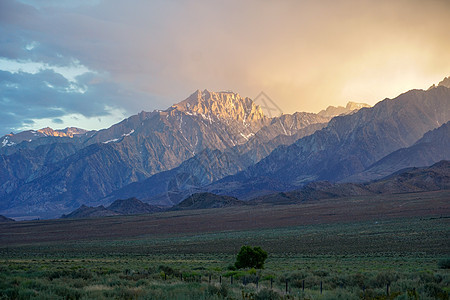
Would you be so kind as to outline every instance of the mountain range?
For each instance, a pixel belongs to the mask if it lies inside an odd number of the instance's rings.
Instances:
[[[439,86],[427,91],[419,90],[412,90],[401,95],[394,99],[387,99],[380,102],[371,108],[364,108],[353,114],[333,118],[326,127],[287,146],[280,146],[259,162],[236,174],[225,178],[208,187],[208,191],[235,196],[241,199],[248,199],[255,193],[295,189],[313,181],[339,181],[364,171],[388,155],[402,148],[410,147],[420,139],[429,131],[442,126],[450,120],[450,88]],[[441,142],[445,145],[449,145],[449,137],[447,134]],[[437,162],[443,157],[439,154],[433,162]],[[415,166],[412,160],[408,166]]]
[[[345,197],[366,196],[384,194],[395,194],[424,192],[450,189],[450,161],[444,160],[428,167],[416,168],[409,168],[401,170],[384,178],[364,183],[334,183],[326,181],[313,182],[298,190],[276,193],[257,197],[248,201],[248,204],[259,204],[263,203],[278,204],[290,204],[308,201]]]
[[[187,98],[163,111],[142,112],[104,130],[93,131],[71,128],[64,130],[43,129],[4,136],[0,141],[0,213],[12,217],[53,218],[69,212],[81,206],[106,206],[118,199],[137,198],[152,205],[175,206],[194,193],[205,192],[236,197],[245,200],[272,193],[296,190],[312,182],[327,180],[331,182],[362,182],[380,178],[407,167],[427,166],[449,157],[450,90],[444,81],[428,90],[412,90],[392,99],[385,99],[371,108],[364,104],[349,103],[345,108],[330,107],[318,114],[298,112],[271,118],[265,116],[260,107],[251,100],[232,92],[197,91]]]
[[[300,203],[327,199],[382,195],[412,193],[446,190],[450,190],[450,161],[443,160],[429,167],[415,168],[409,168],[399,171],[384,178],[364,183],[334,183],[326,181],[313,182],[298,190],[277,193],[256,197],[248,201],[243,201],[233,197],[204,192],[194,193],[179,203],[171,207],[152,206],[135,198],[114,201],[111,205],[106,208],[102,205],[95,207],[82,206],[69,214],[61,216],[64,218],[86,218],[138,214],[147,214],[165,211],[194,210],[205,209],[267,204],[274,205],[296,204]]]
[[[261,109],[252,100],[230,92],[213,93],[205,90],[196,92],[183,101],[170,107],[164,111],[142,112],[104,130],[87,132],[71,137],[43,137],[30,141],[24,141],[16,145],[1,147],[9,151],[0,155],[0,211],[12,216],[52,217],[71,210],[83,204],[87,205],[108,204],[101,199],[128,184],[144,180],[152,175],[174,168],[205,150],[226,150],[246,143],[263,144],[259,149],[248,145],[250,159],[255,162],[271,151],[279,143],[293,142],[298,131],[304,129],[304,134],[312,132],[330,119],[315,114],[301,113],[275,118],[265,117]],[[267,146],[270,141],[282,134],[293,138],[277,139],[272,146]],[[252,163],[248,162],[241,169]],[[216,179],[213,175],[209,181]],[[317,127],[305,128],[312,125]]]

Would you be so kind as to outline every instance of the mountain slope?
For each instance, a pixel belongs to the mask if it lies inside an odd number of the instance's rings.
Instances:
[[[354,175],[344,179],[347,182],[362,182],[382,178],[399,170],[411,167],[419,167],[428,166],[442,160],[450,160],[450,121],[438,128],[430,131],[410,147],[400,149],[388,155],[375,163],[363,172]]]
[[[51,165],[75,153],[78,149],[76,144],[70,143],[55,143],[40,146],[33,150],[29,149],[22,149],[10,155],[0,155],[0,199],[4,199],[0,203],[0,208],[6,205],[5,197],[26,182],[30,182],[37,177],[39,173],[44,171]]]
[[[368,189],[375,193],[399,193],[420,192],[429,191],[450,189],[450,161],[446,160],[443,160],[429,167],[417,168],[413,168],[400,171],[382,179],[366,184]]]
[[[254,205],[263,203],[282,204],[289,204],[307,201],[312,201],[324,199],[372,195],[385,194],[392,194],[418,192],[423,192],[450,189],[450,161],[441,161],[431,166],[420,168],[414,168],[403,170],[382,179],[362,184],[348,183],[314,182],[307,185],[299,190],[288,192],[276,193],[257,197],[247,202]]]
[[[175,205],[188,196],[194,193],[201,191],[203,187],[226,176],[235,174],[254,164],[266,156],[278,146],[291,144],[300,137],[311,134],[325,126],[323,123],[312,124],[300,129],[295,129],[290,126],[290,133],[296,133],[292,135],[279,135],[271,140],[267,139],[274,135],[276,129],[270,128],[274,122],[270,125],[266,126],[255,134],[246,144],[236,146],[230,149],[222,150],[214,150],[206,149],[195,156],[185,161],[179,166],[170,170],[158,173],[142,181],[132,183],[114,192],[102,200],[102,204],[118,198],[136,197],[155,204],[164,205]],[[277,126],[284,123],[276,121]],[[324,121],[321,117],[317,121]]]
[[[16,220],[9,218],[8,218],[2,215],[0,215],[0,223],[3,222],[13,222]]]
[[[427,91],[413,90],[405,93],[392,100],[387,99],[378,103],[372,108],[365,108],[351,115],[334,117],[325,128],[299,140],[289,146],[281,146],[276,149],[268,156],[255,165],[235,175],[223,179],[212,185],[207,189],[218,191],[222,194],[236,196],[241,199],[248,198],[255,185],[265,180],[277,182],[284,185],[299,186],[312,181],[323,180],[338,181],[365,170],[369,166],[385,156],[401,148],[408,147],[417,141],[426,132],[442,125],[450,120],[450,89],[443,87],[438,87]],[[229,189],[229,185],[233,185],[233,190]],[[238,185],[239,192],[235,192]]]

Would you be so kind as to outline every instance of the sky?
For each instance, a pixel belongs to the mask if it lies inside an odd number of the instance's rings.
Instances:
[[[0,136],[10,132],[46,127],[59,128],[73,126],[89,129],[105,128],[131,115],[144,110],[164,109],[186,98],[197,89],[216,91],[230,90],[253,99],[263,92],[285,113],[300,111],[317,112],[331,105],[345,105],[348,101],[363,102],[373,105],[386,98],[393,98],[413,88],[425,89],[450,75],[450,0],[380,0],[376,1],[354,0],[245,0],[215,1],[139,0],[0,0]]]

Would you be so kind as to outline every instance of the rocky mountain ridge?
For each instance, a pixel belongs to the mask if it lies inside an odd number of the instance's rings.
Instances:
[[[299,190],[277,193],[256,197],[248,201],[242,201],[234,197],[225,196],[207,192],[195,193],[190,195],[171,208],[166,208],[148,205],[135,198],[114,201],[107,209],[103,206],[93,207],[82,206],[68,215],[63,215],[63,218],[82,218],[134,214],[146,214],[164,211],[191,210],[232,207],[248,205],[271,204],[275,205],[290,204],[327,199],[347,197],[356,197],[385,194],[417,193],[444,190],[450,189],[450,161],[443,160],[431,166],[420,168],[410,168],[401,170],[382,179],[363,183],[333,183],[326,181],[311,182]]]
[[[371,107],[369,104],[352,102],[350,100],[345,107],[341,106],[329,106],[324,110],[322,110],[317,114],[324,117],[335,117],[335,116],[351,114],[361,109],[362,108],[366,108]]]
[[[207,90],[202,91],[198,90],[189,97],[183,101],[172,106],[172,108],[184,112],[188,114],[199,115],[208,120],[214,119],[218,119],[226,121],[233,120],[244,123],[248,126],[256,126],[258,129],[258,125],[266,122],[268,118],[264,116],[263,110],[249,98],[242,98],[239,94],[232,92],[211,92]]]
[[[363,171],[377,161],[398,149],[411,146],[428,131],[437,128],[450,120],[450,89],[442,86],[426,91],[420,90],[413,90],[405,93],[392,100],[387,99],[378,103],[373,107],[364,109],[350,115],[334,117],[326,127],[309,136],[300,139],[291,145],[278,147],[269,155],[258,163],[235,175],[227,177],[210,186],[207,190],[214,190],[220,193],[241,198],[246,198],[253,193],[257,185],[268,187],[265,183],[271,182],[270,187],[274,191],[282,189],[299,187],[309,182],[325,180],[338,181]]]
[[[135,197],[157,205],[176,205],[189,195],[204,191],[246,199],[276,191],[293,190],[315,181],[340,181],[365,171],[382,159],[402,149],[427,144],[418,141],[425,133],[442,125],[450,120],[450,90],[443,85],[426,91],[412,90],[392,100],[387,99],[372,107],[334,118],[306,113],[287,114],[272,118],[265,117],[260,108],[249,99],[230,92],[197,91],[187,98],[163,111],[142,112],[104,130],[87,132],[72,137],[48,136],[6,147],[0,153],[0,213],[15,217],[32,216],[47,218],[70,211],[81,206],[109,205],[114,199]],[[442,154],[447,153],[436,148]]]
[[[49,127],[48,127],[37,130],[29,130],[20,132],[16,134],[12,133],[6,135],[0,138],[0,149],[5,147],[9,148],[19,144],[23,142],[29,143],[38,139],[45,137],[65,137],[72,138],[76,136],[81,136],[89,131],[79,128],[73,127],[68,127],[64,129],[59,130],[55,130]],[[5,153],[3,152],[7,150],[3,150],[1,153]]]
[[[104,130],[87,132],[74,139],[58,137],[45,137],[32,142],[18,144],[15,152],[0,155],[0,163],[4,166],[0,173],[0,194],[2,198],[0,205],[0,211],[9,215],[26,214],[39,215],[43,218],[52,216],[56,213],[69,211],[83,204],[90,205],[106,204],[101,199],[128,184],[143,180],[155,174],[172,169],[206,149],[222,151],[261,139],[266,140],[285,133],[284,128],[291,126],[290,133],[294,138],[296,129],[301,130],[303,125],[323,122],[327,118],[310,116],[307,122],[294,121],[285,115],[280,121],[287,120],[284,126],[274,125],[250,99],[241,97],[234,93],[217,93],[197,91],[185,100],[163,111],[142,112]],[[269,153],[270,147],[253,155],[253,160],[258,160]],[[51,158],[50,153],[58,149],[58,154]],[[257,134],[264,127],[264,133]]]

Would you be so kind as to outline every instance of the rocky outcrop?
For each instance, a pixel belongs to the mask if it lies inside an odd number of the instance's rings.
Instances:
[[[90,207],[85,205],[83,205],[71,213],[62,215],[61,218],[70,219],[92,218],[97,217],[102,217],[120,215],[117,213],[109,210],[103,206],[94,207]]]
[[[241,201],[236,198],[227,196],[222,196],[210,193],[197,193],[190,196],[172,208],[170,210],[185,210],[202,209],[219,208],[235,206],[240,206],[245,205],[245,201]]]
[[[122,215],[146,214],[164,211],[163,207],[151,205],[147,203],[143,202],[136,198],[130,198],[128,199],[120,199],[115,201],[107,207],[107,209],[115,212]]]
[[[60,130],[54,130],[49,127],[48,127],[40,129],[36,131],[45,135],[44,136],[68,137],[73,137],[77,135],[82,135],[89,131],[82,129],[74,127],[68,127],[64,129]]]
[[[128,198],[130,199],[117,200],[107,207],[105,207],[102,205],[95,207],[90,207],[83,204],[79,208],[68,214],[61,215],[61,218],[85,218],[100,217],[122,215],[127,215],[146,214],[160,212],[167,209],[163,207],[150,205],[139,200],[135,198]]]
[[[239,94],[231,92],[211,92],[207,90],[202,91],[198,90],[185,100],[172,106],[172,108],[190,114],[199,115],[207,119],[221,120],[227,122],[233,120],[251,127],[258,129],[268,120],[264,115],[262,109],[249,98],[242,98]]]

